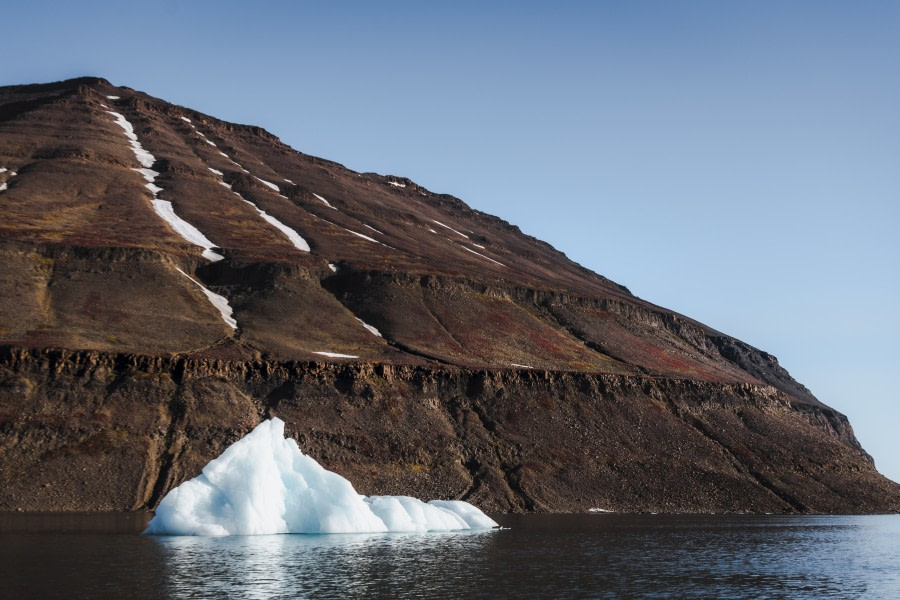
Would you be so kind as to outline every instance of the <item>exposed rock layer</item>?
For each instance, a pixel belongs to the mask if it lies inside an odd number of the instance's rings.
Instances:
[[[359,492],[462,498],[495,511],[584,511],[594,508],[630,511],[878,512],[899,510],[896,485],[882,478],[856,442],[846,418],[827,407],[797,402],[771,386],[715,383],[636,376],[520,370],[480,371],[450,367],[217,360],[26,350],[5,347],[0,354],[1,510],[122,510],[152,508],[170,487],[197,474],[202,466],[268,415],[280,415],[304,451],[354,482]]]

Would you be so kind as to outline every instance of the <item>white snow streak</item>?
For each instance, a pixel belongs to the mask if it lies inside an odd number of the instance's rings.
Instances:
[[[176,267],[179,272],[201,288],[213,306],[218,309],[224,321],[233,329],[237,329],[237,322],[232,316],[233,311],[226,298],[209,290],[199,282],[180,269]]]
[[[459,246],[466,250],[483,258],[499,265],[502,266],[507,267],[504,264],[491,258],[477,252],[465,246]]]
[[[120,98],[119,96],[109,95],[107,95],[106,98],[112,100],[119,100]]]
[[[381,242],[363,234],[356,232],[346,228],[341,228],[348,232],[359,237],[372,242],[381,244]]]
[[[117,123],[124,131],[130,142],[133,151],[139,163],[144,167],[148,168],[152,167],[155,162],[153,155],[143,149],[135,133],[132,124],[122,115],[113,111],[106,111],[110,114],[114,116]]]
[[[164,220],[182,237],[187,241],[203,248],[202,256],[213,262],[225,258],[211,249],[217,247],[195,227],[175,214],[171,201],[157,199],[157,194],[163,189],[155,184],[155,178],[160,174],[150,168],[156,161],[154,156],[142,148],[134,131],[133,125],[121,114],[111,111],[106,111],[114,116],[117,123],[125,131],[125,135],[129,140],[136,158],[143,168],[132,169],[141,174],[147,182],[145,186],[153,196],[152,204],[158,215]]]
[[[0,192],[6,191],[8,189],[8,185],[7,183],[3,183],[1,184],[0,185]]]
[[[358,356],[331,352],[323,351],[315,351],[313,353],[329,357],[336,358],[359,358]]]
[[[527,365],[514,363],[510,363],[511,366],[519,368],[530,369],[534,369],[534,367]]]
[[[321,201],[327,206],[333,209],[338,210],[334,206],[329,203],[325,198],[317,194],[313,193],[313,195]]]
[[[467,239],[470,237],[456,230],[449,226],[438,221],[433,219],[433,222],[437,224],[438,225],[450,230],[459,235]]]
[[[277,193],[280,193],[280,188],[275,184],[262,179],[258,177],[254,176],[254,178]]]
[[[485,246],[478,244],[472,243],[472,245],[479,248],[483,250],[486,249]]]
[[[181,119],[182,120],[188,123],[192,123],[191,119],[182,116]]]
[[[379,330],[373,326],[366,323],[360,318],[356,317],[356,318],[363,326],[367,330],[378,337],[383,337]]]
[[[0,173],[8,172],[7,171],[8,169],[4,167],[0,167]]]
[[[191,125],[194,129],[197,134],[208,144],[212,146],[217,147],[216,144],[209,140],[206,135],[199,130],[195,127],[196,126]]]
[[[228,159],[231,163],[238,167],[241,171],[245,173],[249,173],[249,171],[236,161],[227,154],[219,150],[219,154],[224,157]],[[197,133],[203,136],[202,132],[197,131]],[[274,185],[273,183],[268,185]],[[266,181],[262,183],[267,183]]]
[[[202,255],[210,261],[215,262],[223,259],[223,256],[211,250],[216,247],[204,234],[191,224],[179,217],[175,212],[171,202],[166,200],[154,199],[153,205],[157,213],[182,237],[189,242],[204,248]]]
[[[328,266],[332,271],[336,273],[338,271],[338,267],[334,264],[333,263],[329,263]]]
[[[160,173],[148,168],[138,168],[133,170],[141,174],[147,182],[152,183],[159,174]]]
[[[286,235],[293,245],[298,249],[306,252],[310,252],[310,247],[306,241],[293,229],[283,223],[276,218],[263,211],[254,205],[253,205],[261,217]]]
[[[438,232],[432,228],[429,228],[428,231],[434,234],[437,234]]]
[[[366,224],[363,224],[363,226],[381,235],[385,235],[384,233]]]
[[[296,185],[292,180],[285,178],[284,177],[284,181],[292,185]]]
[[[400,183],[391,181],[388,183],[392,186],[401,188],[405,188],[406,186],[407,185]]]
[[[303,237],[295,230],[282,222],[275,217],[262,210],[254,203],[241,196],[238,192],[233,192],[241,199],[256,210],[260,217],[283,233],[294,246],[301,251],[310,252],[310,247]],[[220,176],[224,175],[221,171],[208,167],[210,171]],[[232,190],[232,186],[222,181],[218,183]]]

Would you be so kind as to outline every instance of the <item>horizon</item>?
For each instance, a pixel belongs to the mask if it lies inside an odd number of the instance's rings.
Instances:
[[[780,364],[824,403],[847,415],[860,441],[885,476],[900,481],[900,443],[891,429],[900,413],[891,379],[900,357],[892,338],[900,333],[897,222],[900,123],[894,110],[900,97],[900,8],[884,2],[759,4],[751,8],[692,1],[676,7],[657,2],[596,6],[568,3],[555,12],[526,3],[512,12],[463,4],[458,11],[433,7],[399,11],[406,2],[373,8],[359,3],[350,16],[333,7],[260,5],[258,13],[267,26],[212,7],[236,3],[166,3],[168,10],[141,16],[152,24],[123,40],[124,16],[101,10],[108,3],[94,2],[41,15],[43,4],[11,7],[10,45],[28,50],[0,78],[0,86],[67,80],[85,72],[221,119],[263,127],[297,150],[341,163],[352,170],[404,176],[437,193],[451,193],[474,209],[494,214],[565,253],[570,259],[626,287],[636,296],[684,315],[778,357]],[[160,50],[156,62],[135,64],[132,55],[99,51],[124,43]],[[90,30],[75,49],[67,26],[75,19]],[[245,53],[220,67],[212,58],[237,46]],[[304,19],[319,25],[292,39],[290,25]],[[394,71],[417,75],[407,87]],[[220,29],[195,30],[191,24],[210,22]],[[407,34],[401,41],[382,33],[398,29]],[[265,65],[275,49],[282,60]],[[167,17],[182,21],[165,27]]]

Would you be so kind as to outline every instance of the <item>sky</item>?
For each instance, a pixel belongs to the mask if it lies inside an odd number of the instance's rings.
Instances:
[[[0,85],[45,82],[93,74],[229,121],[263,126],[300,151],[338,161],[355,170],[405,176],[435,192],[454,194],[474,208],[502,217],[566,253],[573,260],[628,287],[635,295],[689,316],[769,352],[822,401],[847,415],[861,442],[884,474],[900,482],[900,409],[895,379],[900,367],[900,2],[865,0],[552,2],[289,2],[259,1],[57,2],[1,2],[4,56]]]

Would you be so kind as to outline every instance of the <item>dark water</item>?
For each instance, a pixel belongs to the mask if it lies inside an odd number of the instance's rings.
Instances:
[[[546,598],[900,598],[900,516],[835,517],[725,516],[526,515],[497,518],[510,530],[470,533],[347,535],[294,535],[218,538],[156,537],[103,533],[12,533],[14,519],[0,519],[0,566],[0,598],[346,598],[350,597],[459,598],[531,597]],[[105,530],[127,530],[129,525],[120,522]],[[69,531],[87,528],[84,522]]]

